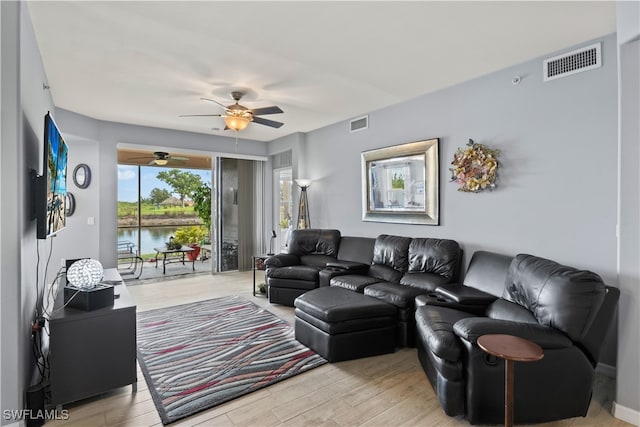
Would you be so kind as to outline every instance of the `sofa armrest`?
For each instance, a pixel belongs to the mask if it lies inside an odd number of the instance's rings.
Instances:
[[[333,277],[344,275],[348,275],[353,274],[358,272],[356,271],[352,271],[333,268],[326,268],[319,271],[319,287],[330,286],[330,282]]]
[[[364,272],[370,268],[368,264],[353,261],[341,260],[336,260],[334,261],[327,262],[326,267],[331,269],[348,271],[351,272]]]
[[[476,317],[459,320],[455,323],[453,327],[455,334],[475,345],[480,336],[487,334],[507,334],[527,339],[539,345],[544,349],[555,349],[572,347],[573,343],[566,335],[552,328],[530,323],[515,322],[482,317]]]
[[[498,297],[475,288],[463,285],[449,285],[447,286],[440,286],[436,288],[435,292],[440,295],[459,304],[472,305],[480,305],[487,306],[496,300]]]
[[[297,256],[289,254],[278,254],[265,259],[265,266],[268,268],[273,268],[290,266],[295,265],[300,265],[300,258]]]

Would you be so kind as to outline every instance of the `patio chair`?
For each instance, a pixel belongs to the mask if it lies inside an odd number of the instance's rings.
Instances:
[[[142,273],[144,262],[142,258],[139,254],[136,246],[132,241],[117,241],[117,251],[118,267],[120,274],[129,275],[135,275],[138,269],[138,264],[140,265],[140,269],[135,278],[139,279]],[[128,261],[128,265],[124,270],[120,270],[120,266],[126,264]]]

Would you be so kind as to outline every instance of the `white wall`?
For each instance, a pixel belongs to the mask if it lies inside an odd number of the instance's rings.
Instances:
[[[594,70],[543,83],[541,58],[387,108],[369,113],[370,129],[350,134],[345,121],[308,133],[306,137],[306,168],[302,173],[315,181],[308,192],[314,227],[336,228],[349,235],[375,236],[382,233],[421,237],[452,238],[463,244],[466,259],[479,248],[510,254],[530,253],[580,268],[590,269],[600,274],[608,284],[616,285],[617,90],[616,35],[603,36],[603,67]],[[440,138],[440,227],[362,222],[360,152],[434,137]],[[456,149],[465,145],[469,138],[501,151],[498,189],[477,194],[458,192],[456,184],[450,182],[450,163]],[[615,365],[615,353],[613,349],[604,357],[607,364]],[[523,78],[519,85],[512,85],[512,78],[517,75]]]

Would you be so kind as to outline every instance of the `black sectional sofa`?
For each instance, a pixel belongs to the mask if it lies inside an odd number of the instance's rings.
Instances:
[[[437,286],[457,281],[460,268],[462,253],[457,242],[445,239],[411,238],[398,236],[380,235],[375,239],[356,237],[341,237],[339,230],[294,230],[289,240],[289,253],[276,255],[266,260],[266,280],[270,302],[293,306],[296,298],[308,291],[323,286],[341,287],[379,299],[397,307],[397,343],[401,346],[413,346],[415,334],[414,305],[415,297],[435,290]]]
[[[459,279],[462,250],[456,241],[381,235],[376,238],[344,237],[336,230],[296,230],[289,243],[290,253],[268,258],[266,274],[270,302],[296,306],[296,338],[332,361],[368,356],[393,351],[393,341],[398,346],[417,346],[419,360],[445,412],[451,416],[464,416],[471,424],[501,423],[504,415],[504,360],[489,355],[478,347],[476,339],[485,334],[505,334],[521,337],[537,343],[544,350],[544,358],[537,362],[516,364],[515,399],[515,422],[520,423],[541,422],[586,415],[592,394],[595,371],[607,332],[615,316],[620,291],[607,285],[594,273],[561,265],[553,261],[526,254],[511,256],[482,251],[473,254],[463,280]]]
[[[594,273],[561,265],[553,261],[525,254],[513,257],[487,252],[475,252],[472,258],[463,284],[452,287],[438,287],[435,292],[416,298],[417,347],[419,359],[446,413],[451,416],[463,415],[472,424],[497,424],[504,420],[504,360],[488,355],[477,346],[477,339],[484,334],[507,334],[527,339],[540,345],[545,353],[539,362],[515,364],[515,423],[535,423],[586,415],[590,403],[595,371],[607,332],[615,316],[619,290],[605,285],[600,277]]]

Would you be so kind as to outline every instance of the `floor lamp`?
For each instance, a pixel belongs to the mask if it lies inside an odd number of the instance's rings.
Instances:
[[[311,227],[308,206],[307,192],[307,188],[311,185],[312,181],[309,179],[295,179],[296,183],[301,189],[300,200],[299,205],[297,225],[297,229],[307,229]]]

